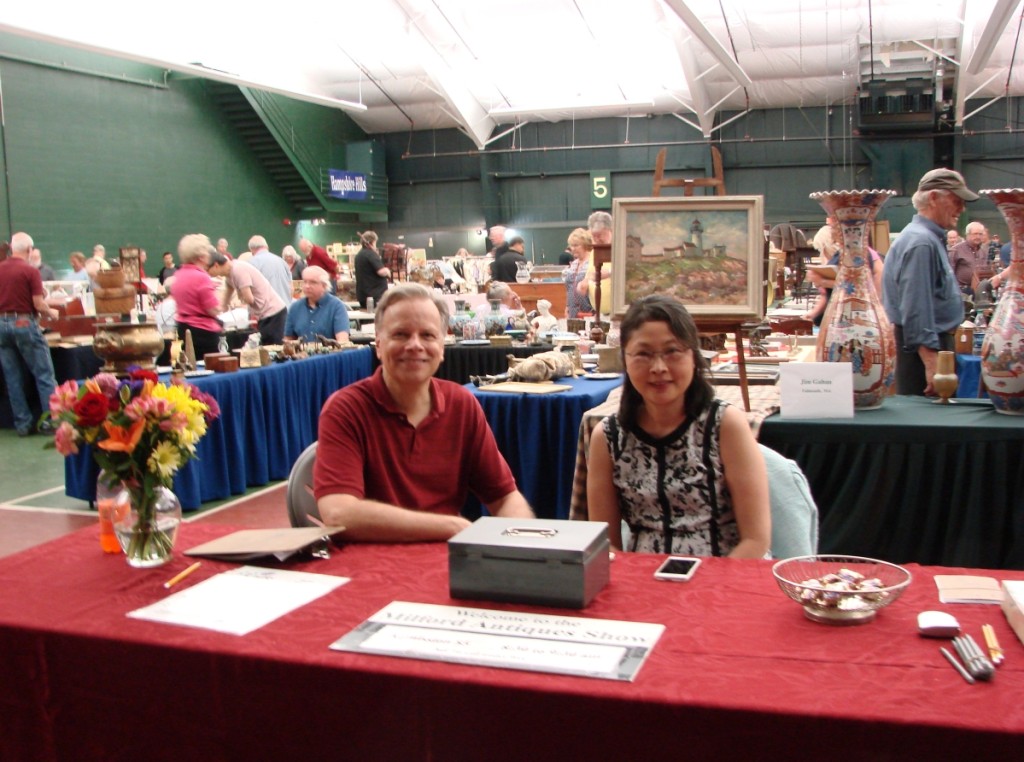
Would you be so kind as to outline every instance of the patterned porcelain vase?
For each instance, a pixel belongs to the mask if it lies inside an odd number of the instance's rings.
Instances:
[[[982,195],[992,200],[1008,223],[1012,244],[1012,256],[1000,297],[985,335],[981,355],[981,372],[984,384],[996,410],[1003,414],[1024,415],[1024,189],[980,190]]]
[[[868,230],[881,207],[895,192],[886,190],[855,190],[812,193],[809,198],[819,203],[828,215],[836,219],[840,227],[843,243],[836,283],[821,324],[817,344],[817,361],[846,362],[853,364],[854,406],[859,409],[879,408],[890,393],[894,382],[896,351],[894,332],[882,306],[881,296],[875,289],[869,265]]]

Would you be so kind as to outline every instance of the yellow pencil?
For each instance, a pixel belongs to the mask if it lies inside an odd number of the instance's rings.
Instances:
[[[983,635],[989,650],[991,659],[995,665],[999,665],[1004,659],[1004,653],[996,637],[994,629],[989,623],[982,626]]]
[[[164,583],[163,588],[169,589],[180,582],[195,571],[201,566],[201,562],[197,561]]]

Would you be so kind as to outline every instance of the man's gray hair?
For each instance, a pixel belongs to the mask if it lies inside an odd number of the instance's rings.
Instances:
[[[439,314],[439,318],[443,336],[447,334],[449,325],[449,313],[446,301],[432,289],[428,289],[420,284],[409,282],[404,282],[392,286],[385,291],[377,306],[374,321],[375,329],[379,332],[383,324],[385,312],[392,306],[401,302],[413,300],[427,300],[433,303]]]
[[[12,252],[28,255],[34,246],[34,241],[27,233],[21,232],[17,232],[12,236],[10,244]]]
[[[268,247],[266,239],[261,235],[254,235],[249,240],[248,245],[249,251],[255,252]]]
[[[915,210],[921,211],[927,208],[933,203],[931,194],[940,193],[938,194],[953,195],[950,191],[939,189],[930,189],[928,190],[919,190],[914,193],[912,197],[912,204]]]
[[[610,213],[603,211],[597,211],[590,215],[587,222],[587,227],[591,232],[603,230],[612,230],[613,219]]]
[[[313,264],[312,266],[308,266],[303,270],[302,279],[306,280],[308,276],[312,275],[316,281],[320,282],[326,286],[330,286],[330,277],[326,270]]]
[[[495,281],[489,287],[487,294],[488,301],[492,301],[496,300],[503,301],[511,294],[511,288],[507,283]]]

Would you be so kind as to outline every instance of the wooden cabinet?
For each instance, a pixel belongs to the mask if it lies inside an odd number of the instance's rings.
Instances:
[[[508,285],[518,294],[527,313],[537,308],[537,300],[546,299],[551,302],[551,314],[558,318],[564,317],[566,308],[566,288],[563,282],[553,283],[532,282],[528,283],[513,283]]]

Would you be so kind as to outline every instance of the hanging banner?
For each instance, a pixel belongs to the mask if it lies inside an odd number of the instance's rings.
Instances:
[[[364,200],[367,195],[367,182],[365,174],[329,169],[330,187],[328,194],[332,197],[348,200]]]

